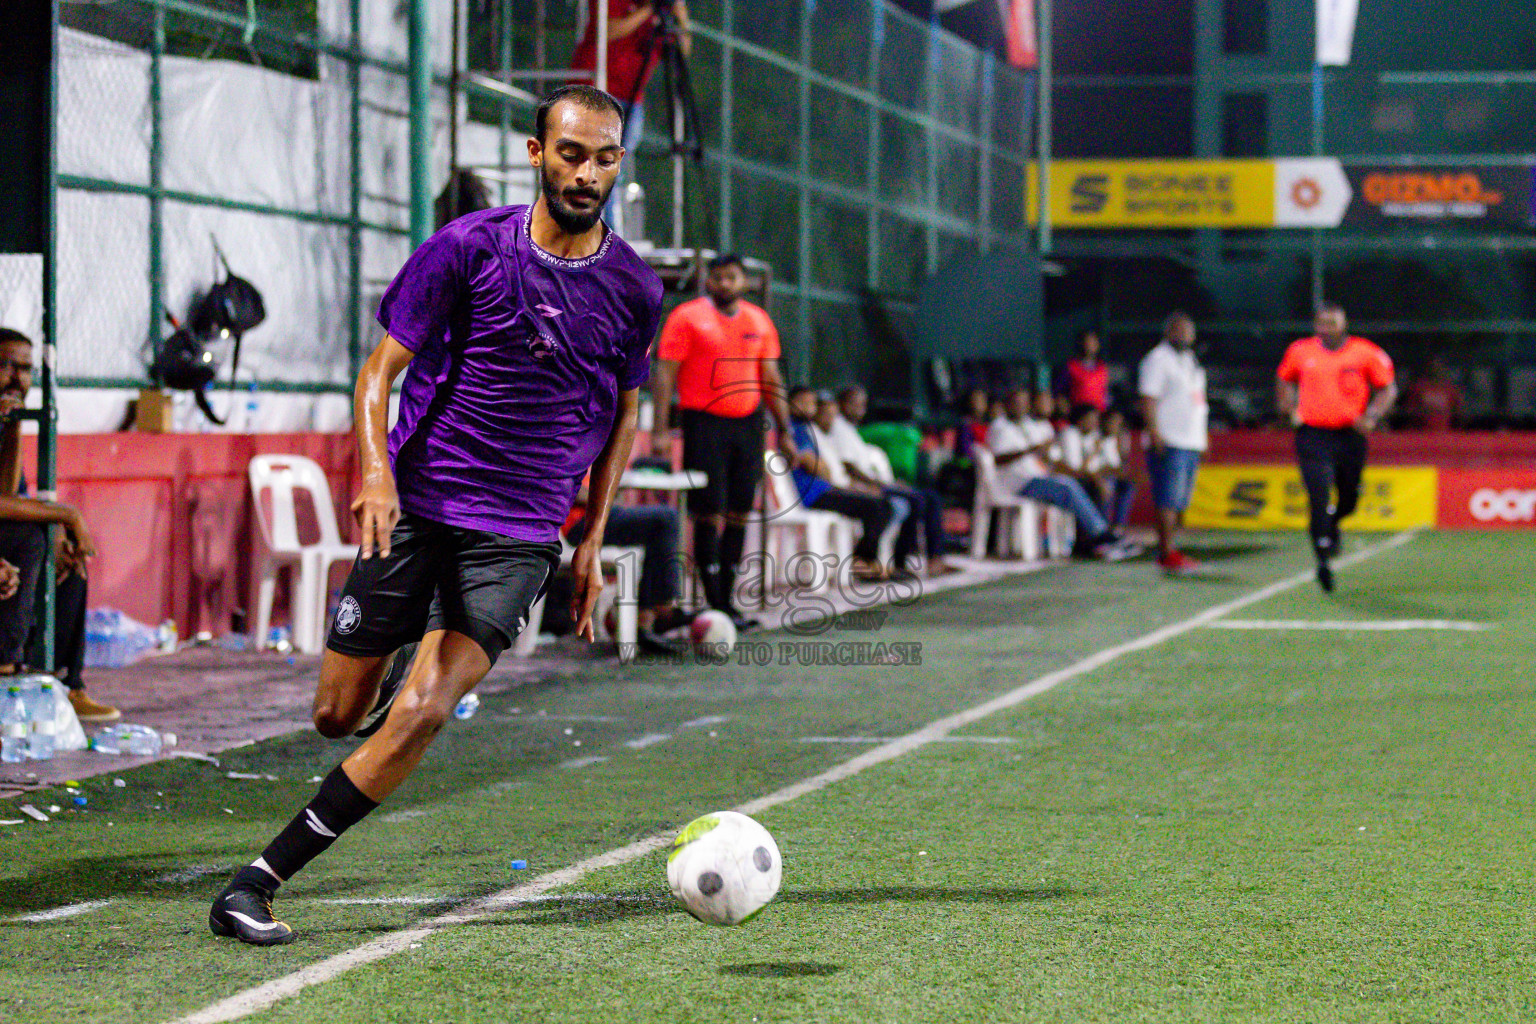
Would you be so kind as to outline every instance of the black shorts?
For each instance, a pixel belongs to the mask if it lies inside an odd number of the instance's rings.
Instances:
[[[562,554],[559,543],[522,541],[479,530],[450,526],[405,511],[392,532],[390,556],[356,560],[346,582],[326,646],[334,652],[359,657],[384,656],[430,632],[447,628],[476,640],[493,665],[525,626],[530,608],[543,595]]]
[[[708,484],[689,493],[689,512],[695,515],[712,515],[724,512],[747,513],[751,511],[764,466],[764,438],[762,412],[760,408],[745,417],[724,417],[700,410],[683,409],[681,420],[683,450],[682,461],[684,469],[702,471],[708,475]]]

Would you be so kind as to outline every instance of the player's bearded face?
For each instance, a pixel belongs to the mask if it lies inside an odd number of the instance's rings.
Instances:
[[[616,182],[616,172],[604,182],[600,179],[590,183],[563,183],[556,178],[550,166],[547,162],[541,169],[541,186],[551,217],[564,232],[575,235],[582,234],[592,229],[601,217],[603,208]]]

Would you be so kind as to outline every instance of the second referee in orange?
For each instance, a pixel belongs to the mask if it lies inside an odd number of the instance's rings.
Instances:
[[[1347,317],[1342,307],[1328,302],[1319,307],[1314,320],[1315,335],[1291,343],[1278,369],[1277,402],[1280,414],[1296,427],[1296,452],[1309,503],[1309,529],[1317,561],[1317,581],[1325,592],[1333,591],[1334,580],[1331,560],[1338,555],[1340,540],[1339,522],[1354,512],[1359,500],[1361,478],[1367,454],[1367,438],[1388,411],[1397,397],[1392,359],[1378,346],[1364,338],[1346,335]]]

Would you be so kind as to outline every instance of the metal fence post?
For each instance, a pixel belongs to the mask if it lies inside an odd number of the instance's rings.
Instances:
[[[362,50],[360,0],[350,0],[350,18],[349,31],[351,47],[356,52],[347,56],[350,112],[349,123],[349,236],[348,279],[350,312],[348,334],[349,379],[355,379],[360,371],[362,355],[361,208],[362,191],[361,147],[361,64],[356,55]]]
[[[799,157],[797,166],[798,210],[798,244],[797,261],[799,265],[798,316],[799,355],[804,364],[796,368],[802,373],[808,372],[813,361],[811,357],[810,291],[814,284],[811,266],[811,233],[809,173],[810,113],[810,81],[807,73],[811,62],[811,23],[817,0],[805,0],[801,16],[799,86]]]
[[[162,60],[166,46],[165,11],[161,0],[153,0],[153,25],[149,88],[150,137],[148,254],[149,302],[148,344],[152,352],[158,355],[160,345],[161,325],[164,319],[163,212],[163,116]]]
[[[866,285],[872,292],[879,287],[880,230],[880,190],[879,177],[882,155],[880,109],[878,103],[880,84],[880,63],[885,33],[885,15],[883,0],[870,0],[872,25],[869,50],[868,89],[872,98],[868,111],[868,128],[869,132],[866,173],[866,188],[869,198],[867,217],[866,262]]]
[[[723,252],[733,251],[734,247],[732,154],[733,150],[734,95],[733,84],[734,51],[730,41],[734,32],[734,0],[724,0],[722,7],[722,33],[725,39],[722,43],[721,70],[720,146],[721,150],[719,198],[719,250]]]
[[[431,154],[431,104],[432,70],[429,23],[429,0],[410,0],[409,17],[409,69],[410,93],[409,116],[410,156],[410,237],[412,248],[419,247],[431,234],[432,208],[430,158]]]

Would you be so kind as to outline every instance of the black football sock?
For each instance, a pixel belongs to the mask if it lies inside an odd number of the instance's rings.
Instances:
[[[706,600],[711,608],[721,608],[721,572],[720,533],[714,525],[701,518],[695,521],[694,532],[694,550]]]
[[[261,859],[278,881],[286,881],[326,849],[344,832],[372,812],[379,805],[358,790],[339,764],[323,781],[316,796],[263,851]]]
[[[746,532],[744,525],[729,524],[725,526],[721,536],[720,549],[720,580],[721,596],[724,604],[719,607],[727,609],[735,609],[734,598],[738,567],[744,553]]]

